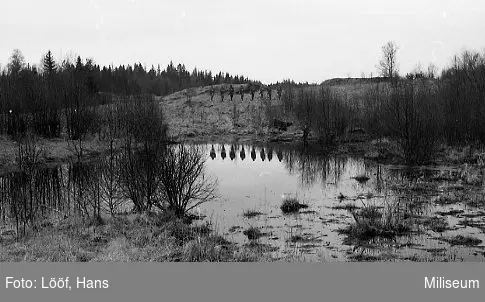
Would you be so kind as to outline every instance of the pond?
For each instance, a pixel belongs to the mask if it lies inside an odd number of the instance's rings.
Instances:
[[[218,198],[200,206],[196,211],[205,218],[197,223],[211,223],[218,233],[241,245],[249,244],[263,248],[276,258],[290,260],[337,261],[485,261],[485,198],[482,171],[471,172],[455,166],[431,166],[412,168],[381,164],[356,156],[341,156],[321,151],[317,148],[303,148],[284,144],[262,145],[236,144],[200,144],[206,157],[205,172],[218,180]],[[99,203],[108,203],[107,194],[112,178],[108,170],[101,169],[100,160],[82,164],[65,164],[38,170],[28,176],[19,172],[0,175],[0,221],[21,221],[33,216],[61,219],[66,216],[85,215],[100,210]],[[285,214],[280,207],[283,201],[291,198],[306,206],[295,213]],[[249,240],[247,230],[255,231],[260,238]],[[133,205],[125,200],[117,207],[127,210]],[[17,231],[23,227],[17,224]],[[102,210],[107,211],[106,204]]]
[[[442,203],[443,196],[457,192],[469,192],[462,186],[458,186],[452,182],[459,172],[456,167],[422,167],[411,170],[404,167],[377,164],[358,157],[328,155],[320,152],[281,146],[262,146],[216,144],[205,146],[207,157],[206,170],[218,178],[220,199],[203,206],[201,211],[217,226],[218,230],[240,244],[247,244],[251,242],[243,232],[252,227],[258,228],[263,235],[257,242],[272,248],[274,257],[298,257],[298,259],[320,261],[381,260],[484,261],[484,228],[485,224],[483,206],[474,206],[472,202],[462,202]],[[342,234],[341,230],[357,222],[349,209],[353,208],[380,208],[384,212],[389,209],[398,210],[405,216],[415,217],[412,231],[390,238],[375,237],[368,240],[349,241],[346,234]],[[280,206],[286,197],[295,197],[309,208],[302,209],[296,214],[283,214]],[[470,236],[482,240],[481,244],[472,247],[448,243],[456,235]]]

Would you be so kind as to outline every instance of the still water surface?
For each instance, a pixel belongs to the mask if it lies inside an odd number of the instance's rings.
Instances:
[[[273,252],[273,257],[291,259],[325,261],[382,260],[485,261],[485,213],[482,186],[465,186],[456,183],[458,167],[421,167],[417,169],[378,164],[360,157],[338,156],[287,145],[235,145],[209,144],[201,146],[206,157],[206,172],[218,180],[218,198],[211,202],[201,205],[198,211],[207,217],[201,223],[210,222],[219,233],[240,244],[250,243],[244,231],[251,227],[256,227],[265,235],[256,242]],[[10,205],[19,204],[35,210],[35,215],[49,216],[51,212],[61,215],[72,215],[81,209],[74,207],[77,201],[100,196],[100,190],[90,184],[102,183],[105,188],[109,177],[94,161],[86,164],[65,164],[36,171],[31,179],[20,173],[0,175],[0,217],[3,222],[12,214]],[[365,241],[351,241],[338,231],[356,222],[350,211],[342,208],[346,204],[360,208],[377,207],[385,214],[388,208],[404,217],[410,217],[422,222],[412,226],[413,232],[391,239],[375,238]],[[283,214],[280,207],[285,197],[294,197],[309,207],[296,214]],[[477,198],[481,203],[474,205],[463,198],[457,198],[448,204],[435,202],[446,194],[458,195],[481,190]],[[483,241],[478,245],[470,247],[450,244],[444,240],[457,235],[471,236]],[[445,219],[446,230],[436,231],[423,222],[430,218]],[[251,217],[243,215],[248,211],[256,211],[262,214]],[[355,177],[364,175],[369,180],[359,182]],[[22,218],[25,211],[18,211],[17,216]],[[132,202],[124,202],[129,207]]]
[[[437,173],[456,173],[455,167],[422,168],[418,171],[410,171],[400,167],[380,165],[357,157],[327,155],[317,152],[280,146],[221,145],[204,145],[207,154],[206,171],[219,179],[219,199],[202,207],[201,211],[216,225],[218,230],[242,245],[250,241],[242,232],[252,226],[260,228],[265,235],[258,242],[274,246],[276,257],[295,256],[309,260],[344,261],[350,256],[384,256],[388,259],[434,259],[438,261],[484,261],[483,245],[485,241],[484,232],[478,228],[459,226],[459,217],[444,215],[451,229],[438,233],[425,229],[393,240],[374,239],[370,242],[351,245],[344,245],[345,235],[339,234],[337,230],[356,222],[348,210],[333,207],[349,204],[359,206],[384,206],[399,203],[399,207],[407,210],[413,215],[425,217],[438,217],[437,212],[447,212],[451,210],[462,210],[466,213],[480,213],[480,209],[471,208],[464,204],[438,205],[433,202],[443,191],[437,182],[423,190],[412,190],[407,188],[422,182],[423,177],[431,177]],[[452,246],[441,240],[439,236],[453,236],[458,234],[469,235],[484,241],[477,247]],[[284,215],[280,209],[281,203],[286,196],[297,197],[301,202],[309,205],[308,209],[301,209],[299,214]],[[263,213],[250,219],[242,214],[249,209]],[[289,243],[291,236],[300,236],[309,240]],[[370,180],[360,183],[354,178],[365,174]],[[479,223],[485,223],[483,216],[477,218]]]

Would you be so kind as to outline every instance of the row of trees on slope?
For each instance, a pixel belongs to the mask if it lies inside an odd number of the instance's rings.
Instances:
[[[30,126],[40,135],[48,137],[58,137],[62,129],[61,120],[66,120],[66,127],[69,134],[75,128],[75,124],[82,119],[83,109],[90,106],[106,104],[112,100],[112,95],[123,96],[148,94],[161,96],[177,91],[192,87],[226,83],[231,84],[249,83],[249,79],[242,76],[236,76],[220,72],[214,75],[210,72],[195,69],[190,73],[181,63],[176,66],[171,62],[163,71],[159,66],[148,69],[138,63],[133,65],[115,67],[111,66],[100,66],[91,59],[82,60],[79,55],[75,61],[65,60],[57,63],[49,50],[43,58],[41,66],[32,66],[26,63],[22,53],[16,49],[0,75],[0,134],[18,135],[24,132]]]
[[[382,65],[386,74],[385,81],[373,83],[361,87],[360,96],[357,100],[350,100],[338,93],[329,85],[316,86],[304,89],[296,87],[288,81],[284,81],[285,89],[283,97],[283,108],[295,117],[299,124],[305,141],[310,133],[326,143],[333,142],[350,129],[361,129],[374,138],[388,137],[399,142],[405,160],[410,164],[424,163],[432,159],[440,144],[457,145],[462,144],[485,145],[485,53],[466,51],[453,57],[451,65],[444,69],[439,78],[407,76],[399,77],[397,70],[396,52],[392,50],[392,64],[384,63]],[[389,57],[385,47],[382,63]]]

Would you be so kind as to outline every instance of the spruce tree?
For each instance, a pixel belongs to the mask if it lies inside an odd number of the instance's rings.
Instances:
[[[49,50],[45,56],[44,55],[43,64],[44,71],[47,76],[49,76],[53,75],[56,71],[57,70],[55,61],[50,50]]]

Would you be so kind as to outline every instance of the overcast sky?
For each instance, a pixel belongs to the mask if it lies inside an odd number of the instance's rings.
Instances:
[[[184,63],[188,69],[198,68],[241,74],[267,83],[289,78],[299,81],[318,82],[335,77],[360,77],[362,72],[376,74],[375,66],[381,55],[381,45],[392,39],[399,45],[398,60],[402,74],[411,71],[419,61],[424,68],[432,61],[441,68],[449,63],[453,55],[465,49],[485,50],[485,0],[408,0],[404,1],[380,0],[365,1],[361,0],[186,0],[171,1],[145,0],[0,0],[0,65],[5,66],[14,48],[19,48],[29,63],[38,63],[45,52],[51,48],[56,58],[74,54],[93,58],[99,65],[144,63],[149,67],[160,63],[163,68],[171,61]]]

